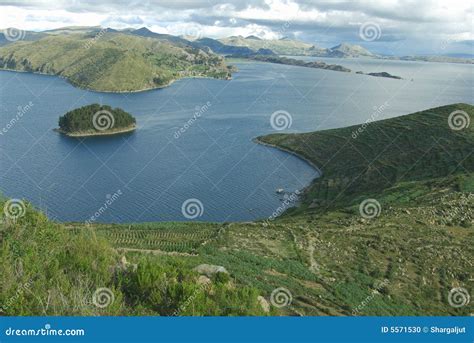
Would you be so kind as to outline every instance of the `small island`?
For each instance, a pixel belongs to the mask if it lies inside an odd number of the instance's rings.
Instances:
[[[384,77],[389,78],[402,80],[402,77],[390,74],[391,73],[385,72],[379,72],[365,73],[361,71],[357,71],[356,74],[360,74],[365,75],[377,77]]]
[[[134,131],[136,128],[136,119],[130,114],[119,108],[113,108],[107,105],[93,104],[78,108],[68,112],[59,118],[59,127],[56,131],[71,137],[81,137],[118,134]]]

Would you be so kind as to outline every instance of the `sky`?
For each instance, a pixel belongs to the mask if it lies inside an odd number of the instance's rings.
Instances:
[[[117,29],[146,27],[155,32],[202,37],[218,38],[235,35],[253,35],[268,39],[278,39],[284,37],[302,40],[321,47],[329,47],[345,42],[361,45],[376,53],[395,55],[423,54],[427,55],[474,54],[474,2],[469,0],[361,0],[357,1],[337,0],[324,1],[316,0],[151,0],[130,1],[120,0],[28,0],[0,0],[0,28],[14,27],[19,29],[39,31],[67,26],[99,26]]]

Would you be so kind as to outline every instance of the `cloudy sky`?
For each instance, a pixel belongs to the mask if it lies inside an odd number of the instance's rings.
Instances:
[[[99,26],[117,28],[133,27],[137,28],[145,26],[155,32],[179,35],[195,35],[216,38],[233,35],[252,35],[272,39],[287,36],[328,48],[341,42],[357,43],[379,53],[402,55],[407,54],[474,54],[474,27],[473,20],[474,2],[467,0],[363,0],[357,1],[335,0],[326,1],[314,0],[151,0],[130,1],[120,0],[36,0],[22,1],[0,0],[0,28],[14,27],[29,30],[42,30],[68,26]],[[369,36],[360,35],[364,28]]]

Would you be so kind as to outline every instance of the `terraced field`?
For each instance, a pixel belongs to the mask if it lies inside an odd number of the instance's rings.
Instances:
[[[0,302],[16,297],[18,285],[31,283],[32,292],[22,293],[13,307],[7,308],[7,314],[168,315],[181,311],[187,315],[474,315],[474,271],[474,198],[473,125],[454,130],[449,125],[450,114],[460,110],[473,119],[474,105],[456,104],[370,124],[355,139],[351,135],[358,127],[295,135],[273,135],[259,138],[264,142],[298,153],[321,167],[324,176],[314,181],[303,196],[301,205],[275,220],[265,220],[249,223],[149,223],[125,225],[109,224],[53,223],[28,205],[25,216],[14,222],[4,221],[0,224],[0,273],[6,276],[1,285]],[[82,305],[78,298],[90,295],[93,290],[104,285],[113,289],[117,304],[104,310]],[[222,266],[229,272],[228,277],[204,278],[193,269],[202,264]],[[275,303],[275,292],[283,294],[284,304]],[[463,292],[454,304],[452,292]]]
[[[223,228],[216,224],[177,223],[148,223],[127,225],[105,224],[99,224],[93,225],[93,230],[97,235],[106,239],[115,247],[125,251],[144,250],[159,252],[172,252],[190,254],[195,254],[198,248],[212,241],[217,239]],[[91,226],[85,226],[81,223],[75,224],[66,224],[66,228],[77,234],[85,230],[91,230]]]

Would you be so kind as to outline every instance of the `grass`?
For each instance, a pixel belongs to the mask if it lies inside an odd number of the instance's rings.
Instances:
[[[65,35],[49,35],[37,41],[21,41],[0,48],[0,68],[14,70],[57,75],[65,78],[77,87],[99,91],[118,92],[130,92],[163,87],[168,85],[175,80],[184,77],[203,77],[226,78],[230,76],[229,71],[222,58],[216,55],[196,48],[180,46],[167,41],[130,35],[123,33],[107,32],[95,38],[89,34],[78,33]]]
[[[259,137],[259,141],[291,151],[307,159],[323,170],[323,176],[315,180],[307,192],[299,212],[325,210],[329,208],[345,207],[348,202],[356,203],[361,199],[366,198],[400,182],[425,180],[450,175],[473,172],[474,168],[474,157],[472,150],[474,139],[474,131],[473,126],[457,131],[450,128],[448,120],[449,114],[455,111],[464,111],[473,118],[474,107],[467,104],[456,104],[428,110],[408,115],[357,126],[300,134],[276,134]]]
[[[473,302],[455,308],[449,304],[449,292],[456,287],[465,288],[472,296],[474,288],[472,265],[474,254],[473,207],[474,177],[471,152],[474,141],[472,127],[453,132],[446,121],[453,110],[463,110],[472,117],[473,105],[456,104],[370,124],[356,139],[352,138],[354,127],[311,133],[260,137],[261,141],[296,152],[321,167],[323,176],[313,182],[303,197],[301,205],[275,220],[247,223],[179,223],[107,224],[53,223],[28,205],[24,217],[13,223],[5,220],[2,225],[0,270],[2,277],[0,302],[9,305],[4,311],[6,315],[57,314],[82,315],[124,314],[133,315],[168,315],[178,313],[185,315],[377,315],[382,316],[413,315],[468,315],[474,312]],[[211,289],[203,288],[193,267],[203,263],[224,266],[230,274],[230,281],[213,278]],[[270,304],[272,291],[285,287],[291,295],[291,303],[281,308],[271,306],[271,313],[264,313],[257,297],[262,295]],[[114,304],[102,310],[84,302],[98,287],[108,287],[116,294]],[[374,217],[362,216],[358,205],[369,197],[379,202],[380,210]],[[123,255],[135,268],[119,268]],[[26,283],[29,290],[19,292]]]

